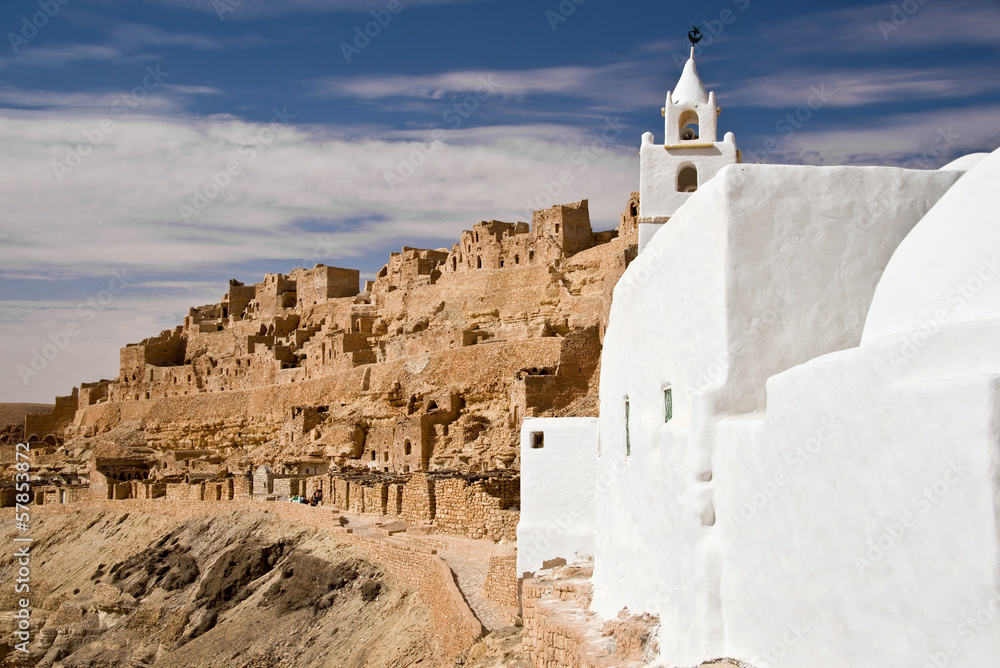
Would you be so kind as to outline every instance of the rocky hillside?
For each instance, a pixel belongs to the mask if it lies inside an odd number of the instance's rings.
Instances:
[[[2,665],[63,666],[67,668],[140,666],[173,667],[306,668],[310,666],[375,667],[435,666],[441,664],[430,630],[429,615],[409,587],[394,580],[355,548],[318,529],[283,525],[264,510],[178,520],[140,513],[78,510],[59,514],[37,513],[33,525],[31,600],[36,639],[27,662],[11,649],[10,633],[4,635]],[[13,557],[0,560],[0,609],[6,617],[15,610]],[[2,541],[12,546],[13,522],[2,523]]]

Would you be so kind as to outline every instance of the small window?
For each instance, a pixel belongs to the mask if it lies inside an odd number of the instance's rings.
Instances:
[[[375,450],[374,450],[372,451],[371,452],[371,459],[372,461],[376,461],[377,455]]]
[[[626,457],[630,456],[631,452],[630,435],[630,402],[628,397],[626,395],[625,402],[625,425],[626,447]]]
[[[411,456],[412,449],[411,442],[407,439],[404,444],[405,455],[409,456],[410,454]]]
[[[531,449],[542,449],[544,446],[544,432],[531,432]]]
[[[499,264],[500,268],[502,268],[505,266],[505,262],[504,259],[500,259]]]
[[[687,165],[679,171],[677,181],[677,192],[688,193],[697,191],[698,185],[698,176],[696,167],[692,165]]]
[[[481,269],[482,267],[482,261],[481,257],[477,257],[477,268]]]
[[[557,223],[555,225],[555,232],[557,235],[560,231],[560,225],[561,224]]]
[[[672,418],[673,409],[672,400],[672,390],[669,386],[664,389],[664,422],[669,422]]]
[[[514,258],[515,265],[519,265],[519,255],[515,255]]]
[[[528,259],[529,263],[533,261],[534,259],[534,251],[532,250],[533,251],[529,251]]]

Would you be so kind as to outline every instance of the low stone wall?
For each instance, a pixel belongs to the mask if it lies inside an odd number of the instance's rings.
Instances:
[[[592,567],[568,566],[538,578],[529,578],[522,582],[522,597],[524,633],[522,640],[523,656],[536,668],[640,668],[649,665],[649,661],[635,658],[632,654],[642,654],[643,647],[636,644],[635,624],[630,623],[627,615],[609,624],[602,621],[598,615],[588,610],[592,592],[591,583]],[[645,631],[655,627],[655,619],[643,622]]]
[[[517,556],[491,557],[483,589],[488,599],[502,605],[517,608],[518,604],[518,587],[516,567]]]
[[[386,511],[388,487],[385,483],[377,483],[370,486],[362,486],[361,490],[363,495],[365,512],[373,514],[385,515]]]
[[[429,475],[418,473],[412,476],[408,482],[404,485],[401,518],[410,525],[419,525],[433,521],[435,517],[435,482]]]
[[[518,507],[520,496],[519,480],[515,478],[496,478],[470,482],[463,478],[438,479],[433,486],[436,503],[435,523],[439,532],[474,538],[487,538],[495,541],[504,540],[515,541],[519,514]]]
[[[82,509],[158,513],[181,519],[206,514],[225,513],[237,509],[271,512],[284,521],[290,521],[331,530],[348,542],[361,548],[397,579],[414,587],[430,611],[435,638],[441,651],[450,659],[462,653],[484,634],[485,630],[468,605],[456,584],[453,572],[431,549],[406,546],[389,540],[374,539],[346,533],[334,519],[335,515],[330,509],[294,503],[261,503],[254,501],[226,501],[222,502],[183,500],[134,500],[114,501],[90,499],[84,504],[55,504],[41,507],[42,512],[76,512]],[[0,509],[0,518],[13,519],[15,508]]]

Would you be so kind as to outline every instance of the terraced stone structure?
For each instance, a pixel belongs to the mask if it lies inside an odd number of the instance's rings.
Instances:
[[[406,508],[402,489],[412,473],[512,471],[519,469],[518,428],[523,417],[588,414],[596,411],[601,341],[611,288],[636,253],[636,199],[633,195],[616,231],[592,232],[587,200],[535,212],[532,224],[489,221],[474,225],[451,250],[403,248],[362,288],[358,271],[321,265],[266,277],[252,286],[233,280],[219,303],[191,308],[181,325],[121,349],[118,378],[83,384],[58,400],[52,414],[28,416],[24,433],[39,455],[53,460],[39,477],[56,485],[91,481],[92,494],[103,499],[170,497],[228,499],[306,496],[319,489],[329,498],[344,499],[353,492],[344,478],[308,483],[328,474],[377,474],[385,480],[376,487],[369,485],[351,501],[388,513],[434,518],[434,508]],[[495,492],[497,501],[453,505],[486,493],[457,480],[439,485],[448,501],[444,519],[456,533],[490,536],[509,534],[505,512],[516,505],[512,491]]]

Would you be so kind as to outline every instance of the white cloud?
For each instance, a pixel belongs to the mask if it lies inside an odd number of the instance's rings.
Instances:
[[[8,235],[0,246],[0,280],[48,279],[54,299],[66,289],[61,282],[78,278],[99,279],[124,266],[136,276],[140,291],[159,290],[159,297],[124,295],[97,327],[85,329],[27,393],[14,369],[51,333],[73,320],[74,306],[44,300],[3,304],[4,312],[18,311],[18,320],[0,322],[1,356],[11,363],[0,390],[0,400],[47,400],[78,382],[114,374],[119,346],[177,324],[187,306],[217,301],[226,288],[222,280],[208,298],[173,297],[206,273],[266,259],[287,259],[290,265],[320,261],[357,268],[357,256],[388,245],[439,245],[457,240],[460,231],[483,219],[525,220],[533,207],[590,198],[595,229],[612,229],[638,177],[634,149],[593,147],[604,127],[596,125],[591,134],[559,126],[493,127],[449,131],[446,142],[337,138],[324,129],[248,123],[226,116],[195,120],[134,115],[118,123],[92,148],[84,135],[98,129],[99,114],[59,108],[42,112],[0,111],[0,163],[1,233]],[[206,207],[185,224],[179,205],[191,202],[195,189],[214,193],[213,173],[220,182],[230,161],[240,170]],[[91,151],[60,182],[53,173],[53,162],[64,162],[72,147]],[[412,174],[389,187],[384,175],[417,164]],[[606,133],[614,142],[630,143],[625,127]],[[331,231],[301,231],[322,229],[322,221],[331,221]]]
[[[804,70],[783,72],[779,77],[772,74],[743,80],[736,86],[723,91],[725,100],[731,104],[772,108],[796,107],[807,103],[817,90],[829,91],[829,99],[822,106],[839,107],[853,107],[884,102],[950,99],[955,100],[983,94],[1000,92],[1000,82],[995,75],[995,68],[942,67],[928,70],[895,68]]]
[[[356,76],[331,76],[312,82],[316,94],[371,101],[399,98],[408,98],[441,104],[441,100],[452,96],[491,92],[502,97],[561,96],[581,98],[606,108],[622,110],[640,108],[654,102],[659,95],[637,96],[636,91],[659,91],[656,70],[641,62],[629,61],[604,66],[574,66],[511,70],[469,70],[417,75],[392,74]]]
[[[1000,147],[1000,128],[995,120],[1000,116],[1000,104],[976,108],[944,109],[879,117],[863,125],[815,130],[807,123],[798,131],[792,134],[777,133],[771,137],[775,142],[774,150],[762,152],[756,149],[744,149],[744,160],[749,161],[833,165],[853,164],[872,165],[896,165],[919,169],[934,169],[961,155]]]

